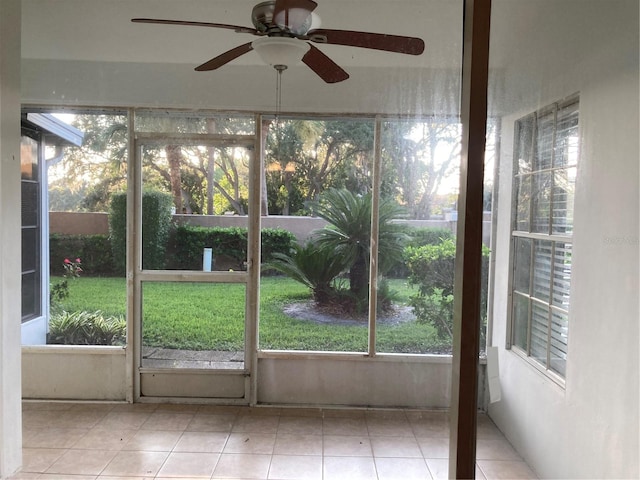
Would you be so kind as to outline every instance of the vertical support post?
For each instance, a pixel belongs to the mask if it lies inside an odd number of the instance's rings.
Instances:
[[[477,419],[481,276],[481,264],[484,158],[486,134],[489,40],[491,9],[491,0],[465,0],[464,6],[461,114],[462,120],[462,146],[458,208],[457,248],[455,278],[453,361],[451,405],[451,427],[449,461],[449,478],[475,478],[476,437]]]
[[[372,357],[376,354],[376,317],[377,313],[378,265],[379,225],[380,185],[381,165],[381,121],[380,116],[375,117],[374,134],[374,154],[372,174],[372,194],[371,217],[370,248],[369,283],[369,305],[368,318],[369,324],[368,355]]]
[[[20,135],[20,69],[21,35],[21,1],[1,1],[0,6],[0,216],[2,223],[0,234],[0,320],[0,478],[7,478],[19,469],[22,459],[21,368],[21,340],[20,263],[21,259],[20,234],[21,224]]]
[[[259,327],[258,323],[259,315],[261,251],[261,215],[263,155],[264,150],[262,117],[256,114],[255,121],[256,129],[254,146],[251,156],[249,175],[249,189],[250,195],[248,241],[248,275],[246,317],[245,329],[246,333],[245,348],[245,360],[249,366],[249,403],[254,406],[257,402],[257,369],[258,361],[257,357],[259,337]]]
[[[128,109],[128,130],[127,185],[126,228],[126,274],[127,296],[127,347],[126,352],[127,376],[127,387],[126,398],[129,403],[140,399],[140,376],[139,372],[141,360],[140,356],[142,341],[141,334],[141,286],[138,272],[141,265],[141,221],[140,217],[141,205],[141,157],[138,144],[135,139],[135,113],[134,109]]]

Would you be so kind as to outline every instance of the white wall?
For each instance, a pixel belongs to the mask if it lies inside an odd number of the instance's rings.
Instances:
[[[21,463],[22,436],[21,431],[20,337],[21,306],[20,301],[20,241],[20,211],[20,101],[20,31],[21,5],[19,0],[0,2],[0,222],[2,226],[0,230],[0,478],[5,478],[18,469]]]
[[[445,409],[449,407],[451,382],[451,356],[414,357],[380,356],[372,359],[359,355],[306,355],[298,352],[290,354],[276,353],[261,353],[258,362],[258,403],[269,404],[327,406],[397,407]],[[127,393],[125,351],[121,347],[57,346],[22,346],[22,373],[23,395],[24,399],[55,400],[125,401]],[[183,397],[183,392],[176,383],[198,380],[205,383],[194,386],[202,390],[212,377],[197,375],[174,377],[160,390],[153,386],[143,390],[143,394],[165,397]],[[482,364],[479,373],[482,381],[485,368]],[[212,390],[221,391],[219,386]],[[484,404],[481,397],[479,405]]]
[[[262,403],[302,405],[338,405],[388,407],[448,408],[450,401],[451,375],[451,358],[446,356],[427,359],[402,360],[380,357],[373,359],[355,356],[351,359],[296,355],[289,357],[270,357],[265,354],[267,358],[260,358],[258,366],[258,401]]]
[[[490,407],[489,414],[541,478],[637,478],[640,474],[639,466],[638,329],[639,202],[638,93],[638,2],[547,2],[543,17],[549,19],[536,39],[523,34],[513,45],[513,63],[504,73],[502,99],[505,103],[495,108],[512,114],[503,116],[496,265],[493,344],[500,347],[500,379],[503,399]],[[507,334],[509,238],[511,197],[511,166],[513,146],[513,123],[518,117],[575,92],[580,92],[580,124],[581,148],[576,191],[569,338],[565,388],[561,387],[539,372],[514,352],[504,349]],[[525,54],[536,41],[544,43],[549,35],[560,41],[575,22],[589,39],[569,57],[574,61],[567,63],[562,41],[548,48],[549,56]],[[587,6],[583,16],[570,7]]]
[[[125,401],[127,397],[125,350],[121,347],[108,347],[48,345],[49,346],[22,346],[22,394],[25,399],[58,400],[80,400]]]

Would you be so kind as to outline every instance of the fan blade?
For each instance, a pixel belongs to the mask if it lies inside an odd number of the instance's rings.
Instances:
[[[196,71],[209,71],[214,70],[222,66],[246,53],[250,52],[253,48],[251,42],[250,42],[234,48],[202,64],[195,68]]]
[[[425,45],[423,40],[419,38],[384,34],[343,30],[321,29],[315,29],[307,33],[309,40],[319,43],[323,43],[358,47],[400,53],[415,55],[419,55],[424,51]]]
[[[296,33],[304,33],[311,26],[307,24],[306,28],[303,28],[308,20],[312,12],[317,7],[317,3],[312,0],[276,0],[273,13],[273,22],[281,28]]]
[[[247,33],[255,35],[259,35],[259,32],[255,29],[247,27],[226,24],[192,21],[171,20],[146,18],[134,18],[130,20],[135,23],[163,24],[167,25],[196,26],[229,29],[241,33]]]
[[[316,47],[310,44],[310,50],[303,56],[302,60],[304,63],[327,83],[335,83],[343,81],[349,78],[349,74]]]

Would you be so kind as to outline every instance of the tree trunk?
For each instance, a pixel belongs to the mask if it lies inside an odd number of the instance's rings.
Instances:
[[[174,198],[174,204],[176,209],[176,213],[182,213],[182,200],[181,177],[181,170],[180,170],[183,158],[181,148],[179,145],[166,145],[165,150],[169,167],[170,181],[171,191]]]
[[[260,191],[261,197],[260,208],[262,216],[268,216],[268,198],[267,191],[266,172],[267,167],[265,163],[261,169]],[[262,126],[262,132],[260,144],[260,152],[255,152],[256,158],[253,160],[257,163],[260,158],[264,158],[264,154],[266,147],[266,141],[269,128],[272,122],[271,120],[264,120]]]
[[[368,281],[368,271],[366,259],[363,255],[359,255],[356,261],[350,269],[349,273],[350,291],[360,299],[365,297],[367,291]]]
[[[207,152],[207,161],[206,178],[207,182],[206,197],[206,215],[214,215],[214,182],[215,160],[215,155],[216,147],[208,147]],[[207,121],[207,132],[212,134],[217,132],[216,119],[210,118]]]
[[[282,214],[284,216],[290,215],[290,206],[291,184],[291,174],[288,172],[284,172],[284,184],[286,195],[283,207]]]

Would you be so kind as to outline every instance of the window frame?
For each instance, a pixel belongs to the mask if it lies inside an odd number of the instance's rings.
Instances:
[[[129,119],[127,132],[134,140],[129,141],[129,149],[139,135],[151,137],[164,136],[167,132],[137,132],[135,125],[136,116],[155,115],[165,116],[169,118],[179,118],[186,115],[190,118],[216,116],[226,116],[251,117],[256,116],[261,119],[271,119],[274,115],[258,111],[230,111],[214,109],[188,110],[176,108],[132,107],[125,108],[115,107],[40,105],[25,104],[22,113],[43,113],[47,114],[60,113],[102,115],[128,115]],[[259,356],[273,356],[284,355],[288,357],[298,355],[305,356],[310,355],[352,358],[363,354],[369,358],[378,357],[386,357],[401,361],[409,359],[425,359],[429,361],[439,358],[439,354],[428,353],[388,352],[382,351],[377,343],[377,318],[375,304],[378,285],[377,277],[375,274],[370,284],[370,292],[368,346],[367,351],[285,350],[263,350],[258,347]],[[332,121],[337,120],[350,120],[366,122],[424,122],[442,117],[431,114],[378,114],[363,113],[347,115],[339,113],[296,112],[283,114],[282,118]],[[443,117],[451,121],[459,122],[459,116],[451,114]],[[381,181],[380,177],[374,181],[372,178],[372,189]],[[374,207],[375,223],[379,222],[377,208]],[[489,329],[489,320],[487,320],[487,333]],[[48,245],[46,249],[48,263]],[[374,165],[381,163],[374,160]],[[492,303],[488,297],[487,304]],[[198,134],[192,133],[185,136]]]
[[[23,262],[25,253],[24,236],[24,231],[33,231],[35,238],[33,268],[27,268],[21,267],[21,281],[24,289],[24,280],[26,275],[34,275],[34,281],[31,289],[33,294],[33,312],[24,313],[24,291],[21,296],[22,305],[21,316],[21,325],[37,320],[47,314],[44,302],[43,273],[42,265],[44,256],[42,235],[43,227],[43,197],[42,193],[44,150],[43,140],[41,132],[27,128],[24,125],[21,129],[21,146],[25,145],[24,140],[28,138],[36,149],[35,177],[27,178],[21,177],[22,208],[21,230],[23,237],[21,241]],[[24,220],[25,211],[24,198],[24,185],[33,185],[35,189],[35,201],[32,206],[32,214],[34,218],[34,222],[25,225]]]
[[[556,251],[568,258],[571,265],[571,251],[573,244],[573,227],[557,232],[553,213],[554,195],[556,191],[554,180],[544,190],[549,193],[546,232],[536,231],[535,214],[536,205],[533,185],[536,175],[551,173],[551,179],[555,172],[572,170],[577,171],[580,153],[579,108],[579,94],[577,93],[553,103],[517,119],[514,123],[514,136],[512,170],[512,188],[508,293],[509,299],[508,303],[506,348],[515,353],[556,383],[564,387],[566,376],[566,362],[569,350],[568,343],[570,324],[570,306],[571,266],[565,281],[564,296],[566,301],[561,306],[555,305],[554,293],[556,258]],[[576,114],[575,127],[577,137],[575,162],[565,162],[559,166],[555,164],[559,140],[570,136],[559,137],[559,126],[562,119],[557,113],[567,111]],[[545,361],[539,361],[532,350],[533,305],[546,309],[546,345],[544,345]],[[536,266],[535,262],[536,247],[548,244],[549,256],[548,285],[547,301],[534,291]],[[562,371],[553,367],[553,360],[551,352],[554,348],[553,321],[554,314],[566,316],[566,332],[565,336],[563,366]],[[544,152],[550,155],[550,164],[542,166],[537,152],[541,141],[539,135],[539,119],[552,115],[551,141]],[[519,278],[525,278],[527,292],[517,290],[517,281],[518,243],[529,243],[528,264],[528,274]],[[517,298],[524,299],[527,308],[524,347],[518,343],[515,311]],[[523,220],[519,216],[519,188],[520,180],[525,177],[531,178],[529,196],[526,200],[526,230],[518,223]],[[529,170],[521,174],[518,161],[523,139],[522,130],[527,123],[531,125],[528,134],[527,155]],[[574,205],[572,204],[566,211],[565,215],[573,217]],[[576,175],[574,175],[573,190],[575,196]],[[556,340],[561,334],[556,333]]]

